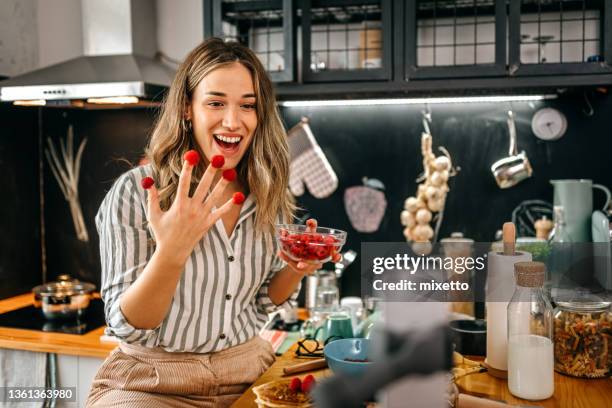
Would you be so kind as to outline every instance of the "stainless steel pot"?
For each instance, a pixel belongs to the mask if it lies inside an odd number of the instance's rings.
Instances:
[[[82,282],[77,279],[73,279],[68,275],[60,275],[57,281],[43,284],[33,288],[34,298],[34,305],[41,308],[44,316],[48,319],[73,319],[82,316],[85,312],[89,305],[92,294],[96,286],[90,283]]]

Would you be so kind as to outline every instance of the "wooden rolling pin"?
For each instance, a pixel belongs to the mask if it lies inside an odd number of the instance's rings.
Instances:
[[[283,368],[284,375],[292,375],[304,372],[309,371],[325,368],[327,367],[327,363],[324,357],[317,359]]]

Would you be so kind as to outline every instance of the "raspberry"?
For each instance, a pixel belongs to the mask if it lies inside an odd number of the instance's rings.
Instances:
[[[306,226],[310,229],[314,231],[315,230],[317,226],[317,222],[313,219],[308,219],[306,222]]]
[[[243,193],[241,192],[235,192],[233,196],[233,200],[234,204],[238,205],[242,204],[245,200],[245,197]]]
[[[212,166],[217,169],[223,167],[223,166],[225,163],[225,161],[224,156],[220,155],[214,155],[211,161]]]
[[[307,375],[302,381],[301,384],[301,388],[302,392],[307,393],[309,393],[316,384],[316,382],[315,378],[311,375]]]
[[[184,155],[184,160],[188,162],[191,166],[194,166],[198,164],[199,160],[200,157],[198,152],[194,150],[188,150]]]
[[[228,170],[224,170],[222,174],[223,178],[230,182],[234,181],[236,179],[237,175],[235,169],[226,169]]]
[[[316,249],[316,252],[315,252],[318,259],[322,260],[328,257],[329,255],[329,250],[325,247],[320,247]]]
[[[147,190],[152,187],[155,183],[153,179],[153,178],[147,176],[141,179],[141,184],[144,189]]]
[[[291,381],[289,387],[293,392],[299,392],[301,389],[302,384],[301,380],[297,377],[293,377]]]
[[[323,242],[325,242],[327,244],[335,244],[337,240],[336,239],[336,238],[330,235],[324,237]]]

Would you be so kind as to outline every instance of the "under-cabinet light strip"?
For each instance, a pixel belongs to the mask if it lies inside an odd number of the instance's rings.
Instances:
[[[139,102],[139,98],[135,96],[118,96],[116,97],[90,98],[86,99],[88,103],[97,104],[135,104]]]
[[[46,100],[42,99],[44,100],[17,100],[13,102],[13,105],[20,106],[45,106],[46,104]]]
[[[475,103],[498,102],[518,102],[537,101],[558,98],[554,93],[549,95],[519,95],[497,96],[481,96],[459,97],[410,98],[374,99],[340,100],[322,100],[300,101],[280,101],[279,105],[285,107],[301,107],[334,106],[348,106],[371,105],[403,105],[426,104],[461,103]]]

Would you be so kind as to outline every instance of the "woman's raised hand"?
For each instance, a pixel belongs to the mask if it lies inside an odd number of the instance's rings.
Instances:
[[[189,193],[193,168],[198,164],[199,156],[196,151],[191,150],[184,155],[184,161],[175,198],[171,206],[167,211],[163,211],[160,207],[158,191],[155,186],[154,180],[146,176],[142,181],[142,185],[148,192],[148,204],[147,209],[148,219],[156,241],[157,249],[172,257],[176,257],[178,262],[184,262],[191,253],[196,245],[221,216],[228,212],[233,205],[240,205],[244,200],[243,193],[237,193],[220,207],[213,211],[214,202],[218,202],[228,184],[236,178],[236,173],[234,169],[225,170],[210,194],[208,193],[216,174],[224,164],[223,156],[214,156],[201,179],[192,197],[189,197]]]

